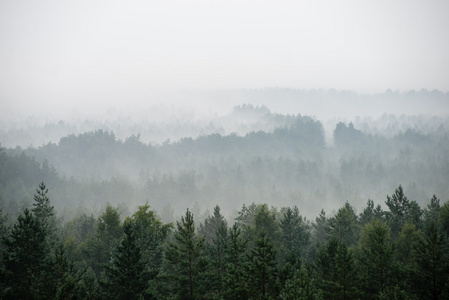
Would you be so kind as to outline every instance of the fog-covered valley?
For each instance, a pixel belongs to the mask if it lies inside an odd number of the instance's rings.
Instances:
[[[449,299],[449,38],[449,0],[306,1],[236,0],[105,1],[1,0],[0,5],[0,299],[173,299],[181,300],[356,299]]]
[[[218,203],[227,217],[232,217],[242,204],[265,203],[279,207],[297,205],[305,216],[314,216],[323,208],[331,212],[347,201],[357,209],[361,209],[369,198],[382,205],[386,194],[401,183],[410,198],[424,206],[434,193],[446,198],[448,194],[447,176],[449,172],[449,119],[446,113],[448,95],[440,92],[409,92],[404,94],[387,92],[374,96],[332,91],[296,91],[279,89],[264,91],[218,92],[202,106],[178,107],[169,104],[150,107],[140,113],[111,108],[108,115],[92,119],[85,115],[72,115],[66,120],[52,121],[50,116],[36,115],[6,124],[1,130],[3,163],[2,200],[5,209],[14,214],[31,201],[36,182],[44,180],[54,193],[56,207],[70,217],[86,211],[101,211],[106,204],[121,205],[128,212],[147,201],[159,212],[172,208],[178,216],[187,208],[196,209],[204,218]],[[300,113],[307,96],[319,106],[335,107],[334,114],[309,115]],[[239,99],[237,95],[246,95],[245,100],[254,99],[255,104],[240,104],[225,110],[211,112],[213,101],[225,102],[220,97],[229,96],[229,106]],[[371,103],[386,109],[370,112]],[[341,99],[345,94],[353,97],[346,102]],[[412,115],[398,113],[402,107]],[[295,104],[291,95],[301,95]],[[426,96],[430,105],[423,105]],[[304,110],[314,111],[313,105]],[[413,106],[418,99],[422,105]]]

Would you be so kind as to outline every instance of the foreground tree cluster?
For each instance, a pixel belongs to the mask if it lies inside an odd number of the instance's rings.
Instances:
[[[449,201],[444,204],[434,195],[423,210],[415,201],[409,201],[400,185],[385,201],[387,210],[369,200],[359,215],[348,202],[328,217],[323,209],[313,222],[303,217],[298,207],[271,208],[264,204],[243,205],[233,223],[229,224],[216,205],[213,214],[197,225],[190,209],[176,224],[163,224],[148,204],[141,206],[131,215],[122,220],[117,208],[108,205],[98,218],[83,214],[64,223],[57,216],[50,202],[45,184],[41,183],[36,191],[32,209],[25,209],[14,221],[1,214],[0,223],[1,242],[0,283],[1,298],[6,299],[449,299]]]

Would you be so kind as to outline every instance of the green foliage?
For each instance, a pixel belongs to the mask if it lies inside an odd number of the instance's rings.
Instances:
[[[259,239],[256,240],[255,247],[251,249],[248,255],[248,261],[247,270],[249,295],[249,299],[263,299],[278,298],[278,288],[276,285],[277,268],[276,267],[276,251],[267,234],[262,232]]]
[[[45,185],[42,181],[38,189],[36,189],[37,194],[34,195],[34,200],[35,202],[33,204],[34,208],[32,210],[33,213],[44,226],[48,226],[49,218],[54,215],[54,207],[50,205],[50,202],[48,197],[47,196],[48,190]]]
[[[449,252],[447,240],[442,232],[438,228],[436,222],[430,222],[426,227],[422,235],[416,244],[415,250],[416,254],[416,261],[418,268],[418,281],[420,285],[419,293],[423,299],[442,299],[441,295],[444,289],[448,287],[449,283]]]
[[[146,267],[146,263],[143,259],[140,247],[139,247],[132,222],[125,222],[123,229],[124,235],[122,240],[113,253],[111,263],[105,266],[104,275],[104,279],[101,283],[104,289],[108,299],[140,299],[143,295],[148,286],[148,280],[150,279],[150,275]]]
[[[80,244],[80,250],[84,261],[95,271],[97,276],[101,273],[105,264],[109,262],[112,250],[118,243],[123,233],[120,223],[120,216],[117,209],[109,205],[108,205],[103,213],[96,222],[97,226],[95,235],[88,235],[85,241]]]
[[[225,251],[226,271],[224,278],[224,290],[223,292],[225,299],[248,299],[246,279],[247,275],[246,271],[247,263],[247,240],[242,239],[240,227],[239,229],[236,223],[229,230],[229,244]]]
[[[220,209],[218,205],[214,208],[214,215],[209,217],[204,221],[204,225],[200,224],[199,233],[205,237],[205,248],[209,261],[209,279],[210,289],[212,294],[221,294],[223,290],[224,280],[227,265],[225,259],[229,241],[228,238],[228,232],[227,223],[224,217],[220,213]]]
[[[170,294],[176,298],[189,299],[197,299],[207,291],[205,274],[207,265],[204,252],[204,237],[196,235],[193,215],[188,209],[185,216],[181,218],[181,222],[177,221],[177,226],[172,239],[168,244],[165,250],[165,261],[163,271],[162,278],[167,280],[169,285],[169,290],[164,292],[166,297]]]
[[[351,252],[343,241],[340,241],[335,237],[330,239],[326,246],[320,249],[316,265],[317,270],[320,280],[320,286],[323,292],[324,298],[339,299],[356,299],[359,293],[357,286],[358,286],[357,272],[353,256]]]
[[[418,205],[415,201],[409,201],[407,197],[404,194],[403,189],[400,184],[391,197],[387,195],[387,201],[385,202],[388,207],[390,211],[387,213],[387,217],[388,223],[391,229],[392,236],[396,238],[399,234],[402,229],[402,227],[406,222],[410,222],[414,224],[419,224],[422,213]]]
[[[360,243],[362,252],[360,259],[362,265],[362,269],[365,281],[365,289],[367,298],[372,298],[382,293],[391,286],[392,276],[393,270],[394,248],[393,242],[390,236],[390,229],[388,225],[376,219],[374,219],[363,228]]]
[[[351,205],[347,201],[344,206],[338,210],[337,214],[333,217],[328,220],[329,226],[328,230],[331,237],[336,237],[339,241],[343,242],[348,246],[355,244],[359,238],[359,232],[360,230],[357,223],[357,217]]]
[[[443,231],[449,239],[449,201],[446,201],[442,206],[439,213],[439,217]]]
[[[310,230],[309,226],[305,223],[303,217],[299,214],[299,210],[296,206],[292,209],[287,207],[282,219],[280,220],[281,238],[282,245],[281,254],[285,259],[287,255],[292,254],[296,257],[304,257],[310,243]]]
[[[15,298],[32,299],[38,296],[39,292],[37,288],[41,279],[41,274],[44,269],[44,263],[47,257],[46,233],[45,229],[38,219],[26,208],[23,213],[17,218],[17,222],[13,227],[9,234],[3,237],[3,242],[5,246],[5,250],[3,254],[3,262],[5,267],[3,277],[6,283],[6,287],[4,291],[4,297],[9,298]]]

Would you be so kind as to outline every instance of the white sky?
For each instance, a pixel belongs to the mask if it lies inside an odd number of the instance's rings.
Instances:
[[[386,90],[433,89],[449,91],[449,1],[381,0],[357,1],[248,1],[238,0],[172,1],[168,0],[122,1],[1,0],[0,5],[0,104],[4,110],[21,108],[44,111],[50,107],[84,106],[97,107],[104,104],[158,102],[155,92],[177,89],[219,89],[285,87],[306,89],[317,88],[352,89],[363,93]]]

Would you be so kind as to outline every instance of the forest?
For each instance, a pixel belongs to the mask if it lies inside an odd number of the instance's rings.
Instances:
[[[314,117],[274,113],[265,107],[245,105],[235,107],[226,122],[235,123],[240,132],[215,132],[156,143],[144,142],[138,132],[119,139],[111,130],[101,129],[68,135],[36,146],[0,147],[0,215],[1,299],[374,299],[444,299],[449,297],[449,185],[449,119],[440,117],[383,115],[379,120],[355,118],[352,122],[333,121],[332,130]],[[35,130],[69,125],[60,122]]]
[[[359,215],[347,201],[333,216],[327,216],[324,210],[312,220],[303,217],[298,207],[277,207],[254,203],[242,206],[234,220],[228,220],[221,214],[219,205],[203,222],[197,222],[193,213],[188,208],[182,217],[174,223],[164,223],[148,203],[140,206],[123,220],[117,207],[108,205],[97,218],[90,214],[83,214],[63,222],[51,203],[51,192],[42,181],[36,190],[31,209],[25,208],[15,220],[9,220],[2,212],[0,227],[2,237],[0,250],[2,255],[0,281],[3,299],[325,299],[447,299],[449,295],[449,201],[443,203],[434,195],[423,209],[414,201],[408,199],[400,185],[385,199],[386,211],[369,199]]]

